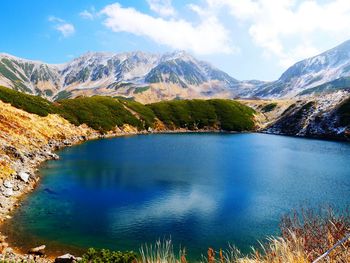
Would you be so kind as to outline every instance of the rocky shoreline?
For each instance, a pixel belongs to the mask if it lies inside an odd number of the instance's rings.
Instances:
[[[41,149],[33,152],[29,152],[24,154],[20,152],[14,147],[10,146],[5,146],[6,150],[10,151],[12,155],[17,156],[17,160],[13,164],[15,171],[10,178],[2,180],[0,188],[0,219],[2,224],[6,220],[11,219],[10,215],[13,210],[20,205],[21,198],[30,192],[34,190],[40,179],[37,169],[42,163],[48,160],[58,160],[59,156],[53,152],[62,148],[78,144],[88,140],[100,138],[100,137],[97,133],[89,136],[74,136],[74,137],[62,140],[50,140],[48,144]],[[34,253],[22,255],[12,249],[6,241],[6,237],[0,234],[0,251],[3,251],[0,255],[0,260],[19,261],[31,261],[35,260],[35,262],[52,262],[52,259],[44,258]]]
[[[125,125],[120,128],[116,127],[114,131],[103,135],[98,132],[83,125],[78,127],[71,124],[58,116],[53,115],[43,118],[29,114],[1,102],[1,107],[0,118],[2,121],[0,127],[0,224],[11,218],[11,214],[20,204],[26,194],[34,190],[40,179],[38,168],[41,164],[48,160],[58,160],[59,156],[55,152],[57,150],[79,144],[89,140],[130,135],[148,133],[145,131],[138,132],[137,129],[129,125]],[[0,262],[55,262],[54,258],[46,257],[44,250],[38,247],[26,253],[22,253],[12,248],[6,241],[6,237],[0,233]],[[57,262],[74,262],[74,257],[65,255],[62,260]]]

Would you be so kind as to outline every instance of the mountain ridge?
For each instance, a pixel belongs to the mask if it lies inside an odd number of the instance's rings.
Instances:
[[[316,56],[299,61],[290,67],[276,81],[238,80],[207,62],[197,59],[185,51],[177,51],[161,54],[138,51],[118,53],[108,52],[88,52],[66,63],[58,64],[52,64],[24,59],[5,53],[0,53],[0,84],[21,91],[42,96],[51,100],[56,100],[81,96],[103,95],[133,99],[145,103],[150,103],[158,101],[178,99],[241,98],[259,98],[263,99],[308,97],[331,93],[340,90],[348,92],[350,73],[350,40]]]
[[[82,95],[100,95],[132,97],[150,90],[148,102],[152,102],[165,99],[186,98],[208,98],[217,96],[234,97],[238,92],[233,91],[239,87],[239,82],[224,72],[206,62],[197,59],[185,51],[178,51],[161,54],[148,53],[140,51],[122,53],[100,52],[88,52],[66,63],[60,64],[52,64],[24,59],[5,53],[0,53],[0,84],[21,91],[45,97],[53,100],[62,98],[75,97]]]
[[[296,97],[308,89],[311,89],[320,86],[338,79],[350,76],[350,40],[348,40],[335,47],[320,54],[300,61],[291,66],[284,72],[282,74],[278,80],[270,82],[262,86],[256,88],[246,95],[251,96],[251,95],[264,98],[287,98]],[[324,89],[325,93],[327,93],[327,89]],[[311,92],[309,93],[315,95]]]

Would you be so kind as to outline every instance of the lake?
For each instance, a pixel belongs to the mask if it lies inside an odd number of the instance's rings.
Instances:
[[[209,246],[219,249],[231,243],[246,252],[260,240],[279,233],[278,226],[281,216],[292,209],[302,206],[316,207],[330,203],[342,209],[350,203],[350,144],[346,143],[259,134],[164,134],[160,135],[144,135],[91,141],[59,151],[60,161],[48,161],[40,169],[42,179],[36,190],[28,195],[9,221],[2,227],[2,231],[10,235],[10,242],[24,249],[37,245],[46,244],[49,252],[58,254],[67,250],[75,252],[91,247],[138,251],[141,244],[171,237],[177,249],[179,245],[186,247],[189,255],[195,257],[205,254]]]

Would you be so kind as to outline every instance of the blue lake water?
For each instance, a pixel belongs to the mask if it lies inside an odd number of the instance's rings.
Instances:
[[[350,203],[350,144],[261,134],[170,134],[166,135],[148,135],[91,141],[59,152],[61,160],[47,162],[40,170],[43,179],[37,189],[26,198],[2,230],[10,235],[10,239],[14,244],[25,248],[34,244],[46,244],[49,251],[56,252],[94,247],[137,251],[142,242],[152,243],[160,238],[171,237],[174,243],[186,247],[189,254],[196,257],[205,252],[209,246],[216,248],[227,247],[228,242],[245,251],[267,236],[278,234],[278,225],[282,215],[295,207],[331,204],[342,209]]]

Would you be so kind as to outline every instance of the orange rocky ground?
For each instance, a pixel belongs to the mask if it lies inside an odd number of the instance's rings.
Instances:
[[[0,101],[0,179],[8,178],[15,173],[18,168],[15,163],[17,163],[20,159],[28,157],[29,158],[33,157],[32,155],[42,150],[43,147],[55,140],[61,141],[68,140],[77,139],[82,136],[89,137],[95,133],[93,130],[85,126],[76,127],[61,117],[56,115],[49,115],[46,117],[42,117],[22,111],[13,107],[9,104],[4,103]],[[46,152],[50,153],[48,148]]]

